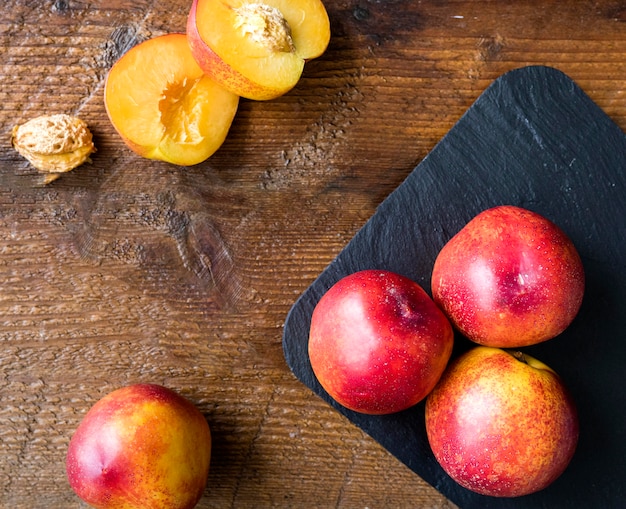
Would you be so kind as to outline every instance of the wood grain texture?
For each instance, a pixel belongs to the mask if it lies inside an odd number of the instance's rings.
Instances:
[[[622,129],[626,129],[626,9],[621,2],[358,1],[326,0],[333,36],[324,56],[308,63],[299,85],[285,96],[269,102],[242,101],[227,141],[208,162],[186,169],[138,158],[124,146],[107,119],[102,98],[105,74],[118,57],[142,39],[184,29],[190,2],[183,0],[141,0],[53,1],[7,0],[0,16],[0,407],[0,508],[83,508],[65,479],[64,458],[72,432],[93,402],[119,386],[140,381],[165,384],[192,400],[207,417],[215,439],[209,483],[199,508],[258,507],[401,507],[452,508],[450,503],[297,381],[285,364],[281,346],[282,325],[292,304],[373,213],[376,207],[429,152],[488,85],[504,71],[530,64],[553,65],[571,76]],[[62,112],[77,115],[90,123],[98,150],[92,162],[42,188],[32,168],[9,146],[12,126],[36,116]]]

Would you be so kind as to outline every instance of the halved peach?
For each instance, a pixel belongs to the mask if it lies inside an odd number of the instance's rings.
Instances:
[[[205,74],[192,56],[185,34],[173,33],[152,38],[133,47],[120,58],[109,71],[105,87],[105,104],[107,113],[114,127],[128,146],[135,152],[145,158],[161,160],[183,166],[194,165],[207,159],[221,146],[227,135],[238,107],[239,97],[226,90]]]
[[[324,4],[318,0],[194,0],[190,10],[187,26],[187,35],[192,53],[205,73],[230,91],[248,99],[261,100],[273,99],[292,89],[300,79],[306,61],[320,56],[327,48],[330,38],[330,23]]]

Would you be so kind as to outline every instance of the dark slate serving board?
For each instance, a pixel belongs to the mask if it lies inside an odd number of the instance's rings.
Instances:
[[[285,323],[283,346],[288,365],[300,380],[461,508],[626,508],[626,321],[626,136],[569,77],[552,68],[534,66],[511,71],[495,81],[399,187],[378,207],[377,211],[337,257],[294,304]],[[513,499],[499,499],[477,495],[455,484],[435,462],[425,436],[423,402],[404,412],[386,416],[368,416],[352,412],[336,404],[323,390],[312,373],[307,352],[309,321],[318,299],[341,277],[361,269],[374,268],[391,270],[412,278],[430,292],[431,267],[440,248],[478,212],[499,204],[513,204],[536,211],[557,223],[574,241],[585,264],[587,286],[582,309],[572,325],[557,338],[524,350],[550,365],[562,376],[578,403],[582,431],[576,455],[565,473],[552,485],[539,493]],[[454,356],[471,346],[468,340],[456,334]]]

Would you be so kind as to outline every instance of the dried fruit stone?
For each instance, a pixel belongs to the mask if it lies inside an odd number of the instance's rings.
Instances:
[[[46,183],[54,180],[62,173],[67,172],[90,160],[89,156],[96,151],[89,128],[83,120],[66,114],[57,114],[40,116],[13,128],[12,135],[12,143],[14,148],[36,168],[40,171],[47,174]]]

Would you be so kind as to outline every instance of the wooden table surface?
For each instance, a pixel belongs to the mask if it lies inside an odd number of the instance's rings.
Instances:
[[[66,481],[64,461],[70,436],[90,406],[111,390],[136,382],[155,382],[177,390],[200,408],[212,428],[214,444],[210,476],[200,508],[292,507],[399,508],[452,508],[452,504],[295,379],[284,361],[281,342],[283,324],[291,305],[375,211],[378,204],[410,173],[492,81],[507,70],[536,63],[557,67],[572,77],[621,128],[626,129],[626,11],[622,2],[535,2],[326,0],[333,35],[325,55],[308,63],[299,85],[283,97],[267,102],[242,101],[225,145],[205,163],[187,168],[141,159],[126,148],[106,117],[102,88],[108,69],[123,52],[147,37],[184,30],[190,0],[7,0],[0,15],[0,436],[0,508],[84,508]],[[35,170],[10,147],[10,128],[34,116],[63,112],[80,116],[90,124],[98,150],[92,161],[46,186],[40,186]]]

